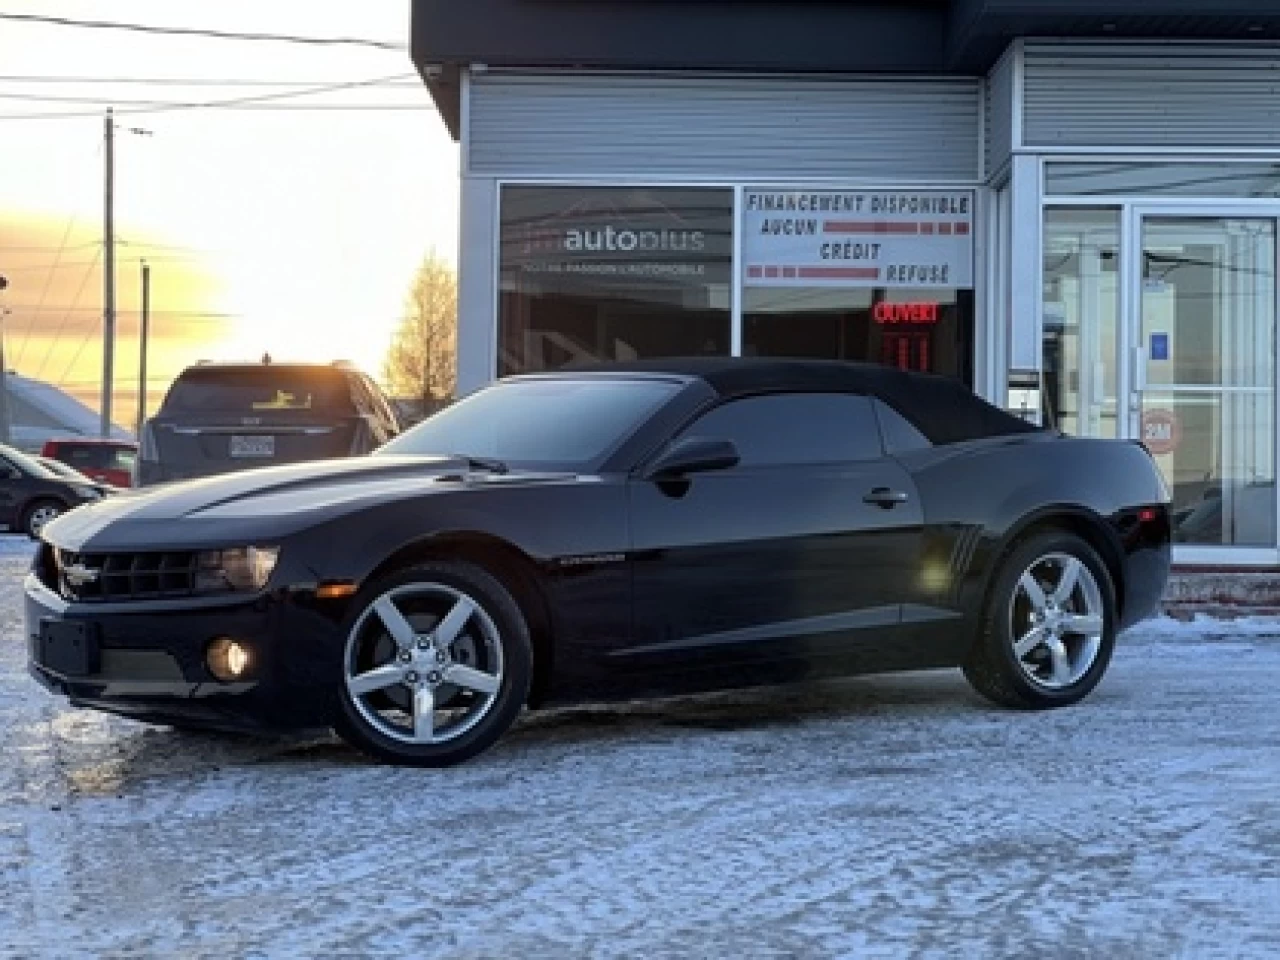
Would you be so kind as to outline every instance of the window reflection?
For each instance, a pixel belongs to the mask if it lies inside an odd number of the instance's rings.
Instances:
[[[1118,434],[1116,391],[1116,344],[1120,297],[1119,274],[1119,213],[1118,209],[1050,208],[1045,213],[1043,292],[1043,331],[1044,407],[1045,423],[1074,435],[1115,438]]]
[[[558,368],[576,363],[624,361],[640,358],[728,353],[730,349],[730,268],[732,256],[733,193],[724,189],[565,187],[510,186],[502,188],[499,329],[499,375]]]
[[[1276,249],[1275,222],[1269,218],[1147,217],[1142,227],[1141,334],[1145,368],[1141,401],[1142,434],[1174,491],[1175,539],[1187,543],[1270,547],[1276,540],[1275,442],[1275,345]]]

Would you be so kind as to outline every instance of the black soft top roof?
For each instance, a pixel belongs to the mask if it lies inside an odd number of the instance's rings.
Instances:
[[[1035,431],[1041,429],[983,400],[954,378],[911,372],[874,364],[831,361],[753,358],[699,357],[630,362],[569,368],[576,372],[599,372],[664,374],[701,379],[724,398],[776,392],[824,392],[865,394],[879,398],[899,412],[936,445]]]

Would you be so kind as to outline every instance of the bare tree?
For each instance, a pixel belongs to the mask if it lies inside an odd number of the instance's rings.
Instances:
[[[433,402],[453,397],[456,381],[457,304],[457,279],[453,269],[433,252],[428,254],[416,273],[406,301],[406,312],[394,335],[384,363],[384,378],[394,396],[419,400],[428,411]]]

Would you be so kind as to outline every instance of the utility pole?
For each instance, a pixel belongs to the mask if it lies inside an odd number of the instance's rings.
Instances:
[[[8,445],[11,441],[11,427],[10,418],[7,362],[5,356],[5,317],[8,311],[6,307],[0,301],[0,443]],[[8,285],[7,277],[0,275],[0,292],[4,291]]]
[[[101,437],[107,438],[111,437],[111,423],[113,388],[115,331],[116,322],[115,309],[115,248],[114,225],[114,123],[112,110],[108,108],[104,122],[104,153],[105,157],[104,202],[104,326],[103,373],[101,409]]]
[[[137,412],[136,438],[140,443],[145,423],[147,403],[147,365],[150,311],[150,268],[144,259],[141,268],[141,308],[139,378]]]

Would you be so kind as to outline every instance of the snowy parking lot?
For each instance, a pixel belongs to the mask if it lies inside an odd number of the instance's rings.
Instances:
[[[67,708],[27,677],[18,600],[29,548],[8,536],[0,546],[0,730],[0,957],[401,955],[454,957],[699,956],[932,956],[1265,957],[1280,952],[1280,624],[1148,625],[1125,636],[1109,677],[1083,706],[1037,716],[999,711],[977,699],[957,672],[866,678],[809,688],[736,693],[671,703],[589,708],[529,717],[492,752],[461,768],[438,772],[377,767],[332,739],[262,740],[183,734]]]

